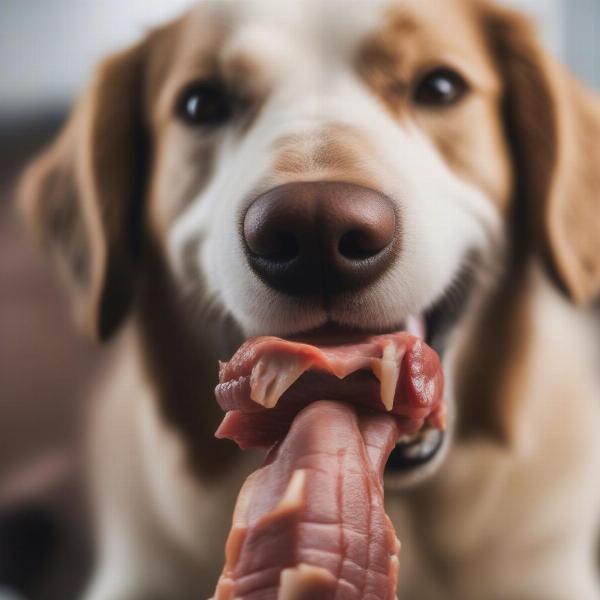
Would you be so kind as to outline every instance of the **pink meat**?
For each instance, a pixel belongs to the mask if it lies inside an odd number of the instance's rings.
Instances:
[[[215,600],[389,600],[395,598],[399,545],[393,527],[384,510],[382,476],[384,467],[398,435],[395,419],[387,415],[357,410],[348,404],[321,401],[312,404],[298,414],[285,440],[272,451],[265,466],[249,477],[240,492],[226,549],[226,563],[215,593]]]
[[[271,337],[257,338],[244,344],[230,361],[221,365],[219,383],[215,391],[217,400],[226,415],[216,435],[236,441],[241,448],[260,447],[268,448],[285,436],[296,414],[311,401],[323,398],[342,401],[381,411],[387,410],[382,403],[383,380],[390,380],[381,373],[396,365],[397,377],[393,384],[387,409],[397,420],[401,434],[415,434],[427,423],[442,430],[445,424],[445,406],[442,401],[443,393],[443,374],[438,355],[419,338],[403,332],[370,338],[359,343],[317,347],[305,343],[293,342]],[[274,407],[268,408],[252,399],[252,393],[270,373],[288,374],[272,385],[278,400]],[[280,398],[276,390],[278,386],[284,386]]]
[[[216,396],[226,415],[216,435],[236,441],[242,447],[272,447],[265,466],[249,477],[240,492],[226,549],[226,563],[215,594],[216,600],[390,600],[395,597],[399,545],[390,521],[384,511],[382,472],[399,435],[418,432],[425,424],[444,428],[443,375],[438,355],[421,340],[404,332],[350,344],[317,346],[273,338],[258,338],[243,345],[229,363],[222,364]]]

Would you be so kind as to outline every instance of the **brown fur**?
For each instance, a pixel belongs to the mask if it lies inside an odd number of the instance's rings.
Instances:
[[[465,357],[459,387],[465,414],[461,424],[464,432],[480,432],[482,427],[505,442],[512,441],[520,409],[514,402],[528,373],[529,335],[528,301],[531,292],[526,273],[527,258],[531,253],[541,252],[559,284],[576,302],[585,302],[597,295],[595,274],[600,260],[600,248],[595,248],[600,192],[600,186],[589,187],[600,174],[600,160],[596,160],[600,150],[600,109],[595,105],[594,118],[590,112],[589,92],[571,80],[559,65],[551,63],[539,48],[530,25],[519,14],[487,9],[483,18],[490,35],[492,51],[504,79],[503,103],[508,138],[513,150],[516,189],[509,218],[512,242],[508,276],[488,305],[479,330],[481,339],[472,342],[471,351]],[[572,154],[577,146],[578,165],[572,165]],[[585,110],[579,110],[572,102],[585,102]],[[560,209],[566,213],[559,219],[554,213]],[[565,189],[566,176],[574,187]],[[490,404],[481,405],[482,397],[487,397]],[[584,129],[578,122],[578,118],[587,122]],[[585,156],[599,163],[595,168]],[[585,172],[578,180],[571,174]],[[565,160],[569,166],[568,175],[565,171]],[[562,127],[562,137],[556,130]]]
[[[528,23],[515,13],[487,9],[483,19],[492,41],[492,47],[499,69],[505,80],[505,105],[508,132],[513,148],[519,187],[516,201],[521,204],[533,244],[539,248],[559,285],[578,303],[586,303],[595,298],[600,290],[600,247],[597,233],[600,222],[600,158],[600,99],[577,82],[559,65],[542,52]]]
[[[355,131],[339,125],[331,125],[316,139],[299,135],[280,140],[276,149],[277,158],[274,167],[275,173],[289,179],[302,177],[304,173],[317,171],[324,174],[324,179],[336,179],[369,186],[373,186],[376,182],[367,180],[367,175],[363,169],[365,150],[368,146],[368,142]]]
[[[66,272],[74,274],[78,314],[85,328],[100,338],[109,336],[128,310],[136,276],[135,265],[140,248],[140,213],[144,190],[143,176],[145,155],[145,143],[140,114],[141,74],[144,46],[140,45],[106,61],[98,71],[97,76],[63,134],[29,171],[21,189],[25,209],[44,243],[55,249],[58,256],[66,261]],[[48,229],[48,223],[60,219],[66,202],[72,215],[80,215],[78,223],[68,223],[69,236],[56,235],[56,227]]]

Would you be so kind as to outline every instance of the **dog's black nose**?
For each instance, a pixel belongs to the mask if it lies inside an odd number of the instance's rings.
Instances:
[[[271,287],[285,293],[296,296],[313,296],[332,295],[360,289],[376,281],[392,262],[398,243],[396,212],[392,201],[381,193],[349,183],[325,182],[298,182],[277,187],[260,196],[250,206],[243,221],[243,232],[248,262],[257,275]]]

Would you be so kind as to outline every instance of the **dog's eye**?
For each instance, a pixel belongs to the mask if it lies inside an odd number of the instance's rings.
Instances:
[[[419,82],[414,93],[414,101],[421,105],[436,107],[448,107],[456,104],[464,97],[468,90],[468,85],[461,75],[449,68],[440,68],[426,74]]]
[[[177,116],[185,123],[191,126],[208,126],[221,124],[229,119],[232,114],[231,102],[223,85],[215,81],[201,81],[188,86],[181,94],[177,102],[175,110]]]

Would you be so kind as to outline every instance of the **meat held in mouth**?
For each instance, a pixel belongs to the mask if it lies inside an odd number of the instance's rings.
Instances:
[[[439,429],[445,427],[445,406],[443,402],[443,373],[438,355],[420,338],[404,332],[371,337],[356,343],[318,346],[271,337],[256,338],[245,343],[228,363],[221,364],[219,383],[216,389],[216,398],[226,415],[217,432],[217,437],[232,439],[243,449],[254,447],[268,448],[285,436],[296,414],[310,402],[321,399],[336,400],[391,414],[396,418],[401,435],[414,435],[427,424]]]
[[[345,344],[317,346],[270,337],[253,339],[242,346],[229,363],[222,364],[216,396],[226,415],[216,435],[236,441],[243,448],[256,447],[271,448],[264,466],[248,478],[239,495],[225,552],[225,565],[215,593],[215,600],[362,600],[390,600],[395,598],[399,544],[383,506],[383,469],[399,437],[419,432],[425,426],[444,428],[443,375],[438,355],[419,338],[403,332]]]

